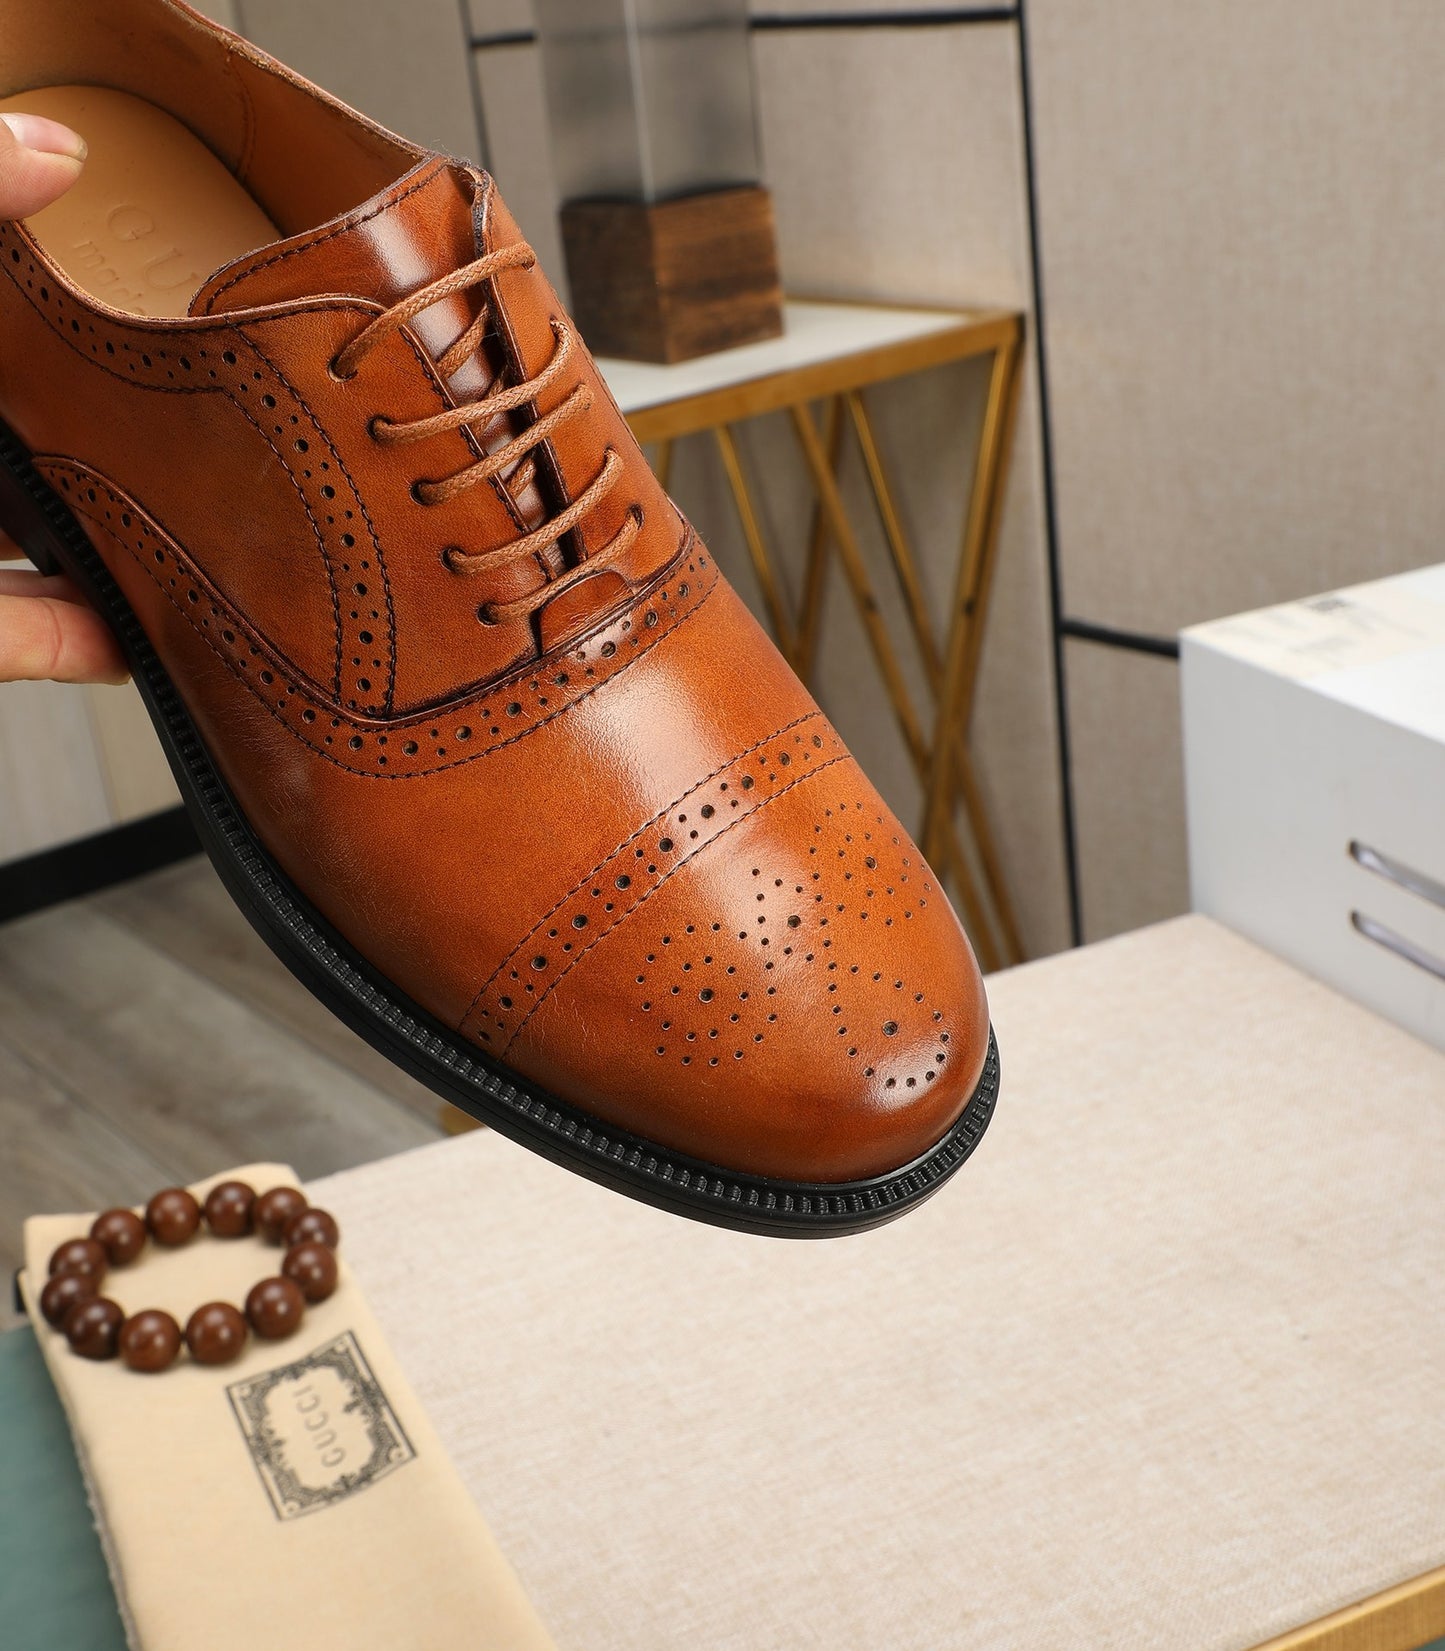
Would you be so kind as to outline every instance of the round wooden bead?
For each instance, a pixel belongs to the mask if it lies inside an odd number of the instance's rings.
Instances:
[[[61,1327],[69,1310],[79,1303],[94,1298],[98,1293],[99,1283],[93,1276],[79,1273],[59,1273],[48,1279],[39,1296],[39,1310],[49,1324],[57,1329]]]
[[[284,1242],[288,1247],[311,1242],[320,1243],[334,1249],[340,1242],[339,1228],[333,1216],[324,1209],[310,1207],[293,1216],[284,1229]]]
[[[98,1285],[105,1275],[108,1267],[108,1257],[102,1245],[93,1239],[83,1238],[66,1241],[58,1246],[49,1259],[49,1275],[54,1276],[64,1273],[78,1273],[94,1279]]]
[[[106,1360],[116,1356],[119,1332],[125,1316],[121,1307],[111,1299],[97,1296],[77,1303],[68,1312],[63,1322],[63,1331],[72,1350],[83,1357],[95,1360]]]
[[[170,1314],[158,1309],[146,1309],[125,1319],[120,1328],[118,1339],[118,1349],[123,1362],[131,1369],[144,1373],[158,1373],[168,1368],[174,1361],[180,1349],[182,1339],[180,1327]]]
[[[338,1278],[338,1264],[332,1248],[325,1243],[313,1240],[299,1243],[289,1249],[282,1263],[282,1274],[299,1286],[307,1302],[316,1303],[328,1298],[335,1290]]]
[[[218,1184],[210,1190],[204,1202],[203,1211],[205,1219],[212,1233],[219,1237],[230,1238],[243,1236],[251,1231],[253,1207],[256,1200],[255,1190],[245,1183],[237,1180],[230,1180]]]
[[[253,1210],[254,1227],[267,1242],[277,1244],[281,1242],[288,1223],[298,1214],[307,1208],[307,1200],[304,1194],[294,1187],[279,1186],[271,1189],[257,1198]]]
[[[200,1207],[193,1195],[184,1188],[172,1187],[157,1193],[146,1206],[145,1222],[148,1230],[157,1243],[170,1247],[177,1247],[186,1243],[195,1235],[200,1223]]]
[[[277,1276],[261,1280],[248,1293],[245,1304],[246,1319],[257,1336],[269,1340],[281,1339],[293,1333],[304,1316],[305,1301],[300,1286],[290,1278]]]
[[[95,1219],[90,1228],[90,1237],[102,1245],[112,1266],[121,1266],[134,1261],[144,1248],[147,1234],[145,1223],[131,1209],[115,1208],[104,1212]]]
[[[243,1350],[248,1335],[247,1323],[240,1310],[231,1304],[217,1301],[203,1305],[192,1313],[186,1325],[184,1338],[192,1358],[197,1364],[209,1366],[225,1364],[235,1359]]]

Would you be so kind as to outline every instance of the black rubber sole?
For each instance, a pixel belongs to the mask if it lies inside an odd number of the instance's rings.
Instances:
[[[383,1055],[452,1104],[562,1166],[642,1201],[712,1224],[774,1236],[823,1237],[862,1231],[896,1218],[929,1197],[972,1153],[992,1116],[999,1085],[999,1060],[992,1033],[983,1072],[970,1102],[946,1136],[922,1157],[888,1175],[847,1183],[808,1184],[751,1176],[696,1160],[617,1129],[534,1086],[451,1031],[375,971],[297,891],[259,843],[222,780],[134,613],[76,519],[35,470],[12,431],[0,423],[0,525],[43,570],[67,572],[109,623],[124,650],[202,844],[232,897],[271,949],[311,993]]]

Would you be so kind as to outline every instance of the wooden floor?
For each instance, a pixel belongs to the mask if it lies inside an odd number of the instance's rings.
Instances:
[[[304,1179],[400,1151],[440,1135],[440,1104],[430,1092],[392,1067],[312,999],[290,976],[235,909],[205,859],[194,859],[109,891],[0,926],[0,1268],[6,1281],[0,1301],[0,1329],[13,1322],[9,1277],[20,1260],[21,1224],[26,1214],[138,1203],[155,1190],[261,1158],[290,1163]]]

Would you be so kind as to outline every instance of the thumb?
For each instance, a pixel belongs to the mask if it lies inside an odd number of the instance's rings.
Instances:
[[[26,217],[41,210],[67,191],[79,176],[86,151],[84,140],[72,130],[46,117],[22,113],[4,113],[0,115],[0,219]]]

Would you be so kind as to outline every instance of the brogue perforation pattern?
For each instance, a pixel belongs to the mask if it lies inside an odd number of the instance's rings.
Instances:
[[[847,748],[819,711],[781,729],[712,772],[622,842],[541,919],[481,987],[460,1029],[500,1054],[577,961],[642,907],[669,879],[732,828],[813,775],[848,758]]]
[[[308,404],[247,333],[240,334],[265,371],[253,369],[253,380],[269,375],[293,403],[290,408],[278,406],[276,393],[257,384],[260,400],[259,417],[271,423],[272,446],[294,483],[320,543],[330,579],[337,636],[334,695],[343,706],[375,715],[388,713],[394,700],[396,668],[393,603],[385,558],[372,520],[350,471]],[[244,397],[247,387],[242,379],[237,388]]]
[[[952,1032],[930,981],[872,966],[866,925],[888,928],[910,923],[940,897],[928,867],[881,813],[869,814],[863,802],[830,785],[823,793],[808,852],[809,870],[768,865],[760,845],[747,872],[751,891],[747,923],[729,931],[718,921],[688,921],[636,964],[637,1008],[654,1030],[654,1058],[682,1066],[716,1068],[764,1054],[781,1005],[813,1004],[822,1036],[835,1040],[844,1058],[885,1092],[918,1090],[938,1080],[948,1060]]]
[[[71,348],[105,372],[137,388],[168,394],[225,394],[262,438],[299,497],[330,584],[335,631],[333,696],[348,709],[376,715],[388,711],[394,694],[395,653],[389,581],[377,536],[349,470],[302,395],[241,329],[209,323],[173,328],[144,327],[100,319],[73,301],[33,259],[18,232],[0,225],[0,266],[40,316]]]
[[[293,736],[330,762],[362,777],[409,779],[474,761],[527,736],[617,675],[700,609],[718,580],[713,560],[692,537],[653,591],[643,593],[636,608],[587,636],[580,644],[441,708],[383,721],[363,716],[327,697],[250,627],[155,520],[98,474],[69,460],[37,455],[33,463],[72,511],[94,523],[120,546],[226,666]]]

